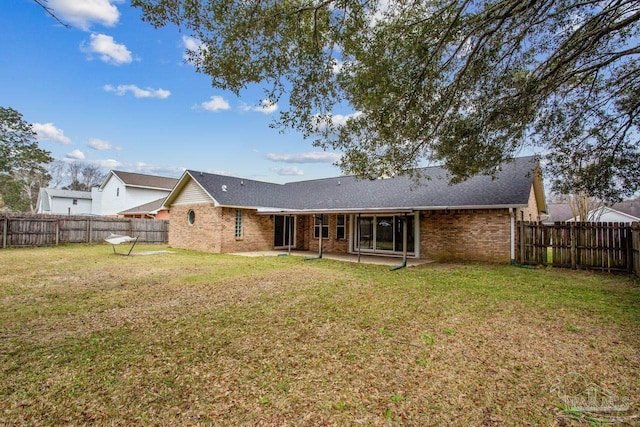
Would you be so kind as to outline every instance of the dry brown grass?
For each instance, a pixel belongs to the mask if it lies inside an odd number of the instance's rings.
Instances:
[[[114,425],[565,425],[616,417],[631,424],[640,411],[640,285],[628,277],[556,270],[528,270],[496,265],[431,265],[391,272],[385,267],[348,264],[323,260],[306,262],[294,257],[248,258],[177,251],[171,254],[145,257],[110,256],[108,246],[75,246],[62,248],[0,251],[0,365],[0,423],[15,425],[99,424]],[[562,385],[575,376],[629,401],[629,410],[619,414],[579,413],[563,408]]]

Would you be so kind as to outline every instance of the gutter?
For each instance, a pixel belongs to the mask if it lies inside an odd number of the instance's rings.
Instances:
[[[268,208],[253,208],[258,210],[257,214],[262,215],[276,215],[280,214],[303,215],[307,215],[317,213],[342,213],[346,214],[365,213],[412,213],[416,211],[435,211],[458,210],[487,209],[513,209],[528,206],[525,204],[507,204],[503,205],[477,205],[455,206],[427,206],[405,207],[392,207],[370,208],[346,208],[324,209],[281,209],[267,210]]]

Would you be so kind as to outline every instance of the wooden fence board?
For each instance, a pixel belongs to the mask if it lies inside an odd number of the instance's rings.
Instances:
[[[543,225],[539,223],[522,222],[518,224],[520,249],[517,260],[522,264],[533,265],[551,265],[556,267],[590,269],[594,269],[612,272],[617,271],[632,272],[638,276],[640,259],[639,245],[640,224],[636,223],[632,225],[621,223],[556,223],[552,225]]]
[[[1,215],[0,220],[0,247],[45,246],[51,246],[63,243],[80,243],[103,242],[105,238],[112,234],[139,236],[139,242],[154,243],[168,243],[168,221],[164,220],[75,216],[28,215],[24,216],[12,215]]]

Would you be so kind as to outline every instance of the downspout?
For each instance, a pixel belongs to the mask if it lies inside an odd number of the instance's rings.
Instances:
[[[361,213],[358,213],[357,222],[356,234],[357,238],[358,252],[358,263],[360,263],[361,259],[361,248],[360,233]]]
[[[509,208],[510,220],[510,254],[511,264],[513,265],[517,264],[515,262],[515,213],[514,208]]]
[[[407,263],[407,216],[406,214],[402,217],[403,233],[402,232],[403,240],[403,259],[402,264],[391,268],[390,271],[393,271],[401,269],[406,267]]]

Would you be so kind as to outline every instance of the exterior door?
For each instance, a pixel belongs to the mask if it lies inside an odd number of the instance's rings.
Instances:
[[[291,247],[295,247],[295,217],[289,216],[280,215],[274,217],[274,247],[288,247],[291,243]]]
[[[397,253],[401,254],[403,250],[403,228],[405,225],[404,216],[398,215],[386,215],[382,216],[360,216],[358,234],[356,240],[353,245],[353,250],[360,250],[377,253]],[[407,233],[407,249],[408,253],[415,253],[415,219],[413,215],[407,215],[406,221]]]

